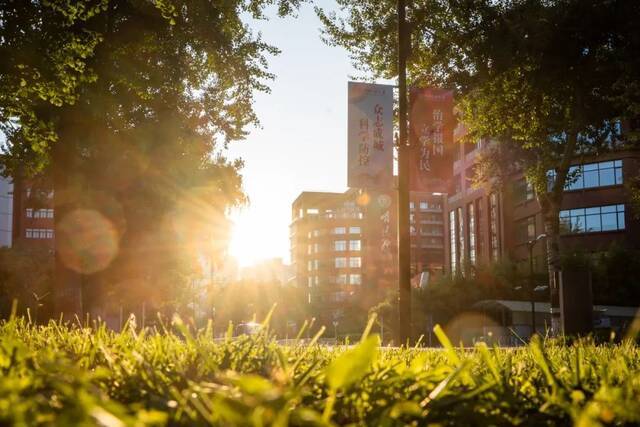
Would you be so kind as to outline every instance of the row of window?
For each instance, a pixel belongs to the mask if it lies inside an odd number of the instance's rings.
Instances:
[[[359,257],[349,257],[351,258],[343,257],[338,257],[333,260],[335,261],[334,262],[335,268],[360,268],[361,266],[361,258]]]
[[[332,229],[332,234],[336,234],[339,235],[343,234],[347,234],[347,227],[336,227]],[[361,232],[361,227],[357,226],[350,226],[352,227],[348,227],[349,234],[360,234]]]
[[[442,210],[442,204],[440,203],[430,203],[426,201],[420,201],[419,204],[419,209],[422,210]],[[409,205],[410,209],[415,209],[415,202],[410,202]]]
[[[54,210],[52,209],[37,209],[27,208],[26,211],[26,217],[29,218],[54,218]]]
[[[623,173],[622,169],[623,165],[623,160],[615,160],[611,161],[599,162],[573,166],[569,168],[567,179],[565,186],[565,190],[569,191],[590,188],[618,185],[623,184]],[[548,175],[549,179],[550,188],[555,179],[556,175],[555,171],[549,171]]]
[[[334,241],[334,250],[339,252],[342,251],[346,251],[348,245],[348,250],[351,251],[360,251],[361,249],[361,241],[359,240],[348,240],[350,241],[342,240],[336,240],[338,241]]]
[[[28,239],[52,239],[54,236],[54,229],[28,228],[25,231],[25,237]]]
[[[565,234],[576,233],[599,232],[621,230],[625,230],[625,207],[622,203],[617,205],[613,205],[564,210],[560,212],[560,220],[561,232]]]
[[[332,281],[339,285],[362,285],[362,275],[358,273],[356,274],[338,274]],[[318,286],[320,281],[320,277],[316,275],[314,276],[308,276],[308,287]]]

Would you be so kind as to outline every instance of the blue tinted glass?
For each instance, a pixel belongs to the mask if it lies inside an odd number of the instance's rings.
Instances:
[[[583,176],[584,182],[584,188],[589,188],[596,187],[599,185],[598,176],[598,171],[585,171]]]
[[[609,161],[605,162],[601,162],[597,165],[599,165],[599,169],[609,168],[613,168],[614,166],[614,162],[612,161]]]
[[[618,229],[617,224],[617,218],[615,213],[608,213],[606,214],[602,214],[601,219],[602,217],[602,229],[603,231],[614,230]]]
[[[572,217],[573,216],[583,215],[585,214],[585,210],[583,209],[572,209],[570,212]]]
[[[560,211],[559,215],[561,218],[565,217],[569,217],[570,215],[570,211],[568,210],[562,210],[564,211]]]
[[[612,205],[608,206],[602,206],[601,208],[601,212],[603,213],[607,213],[616,212],[616,205]]]
[[[614,171],[613,169],[601,169],[600,172],[600,186],[604,186],[613,185],[615,184],[615,180]]]
[[[560,222],[559,227],[560,225],[560,231],[562,234],[567,233],[571,231],[571,223],[570,218],[566,217],[564,218],[560,218]]]
[[[620,168],[616,168],[615,171],[615,183],[618,184],[622,184],[623,182],[623,178],[622,169]]]
[[[586,218],[586,231],[590,232],[594,232],[601,231],[600,215],[587,215]]]
[[[622,167],[622,160],[615,160],[614,162],[614,166],[618,167]]]
[[[600,207],[593,207],[591,208],[586,208],[585,210],[587,215],[594,214],[600,214]]]
[[[591,164],[587,164],[583,165],[583,169],[586,171],[591,170],[596,170],[598,169],[598,165],[597,163],[593,163]]]
[[[624,212],[620,212],[616,215],[618,215],[618,229],[621,230],[625,229],[625,219]]]
[[[571,217],[571,231],[577,233],[584,232],[584,216],[574,216],[576,217]]]
[[[618,204],[620,205],[616,205],[616,207],[617,211],[622,212],[624,212],[625,208],[625,205],[623,204]]]

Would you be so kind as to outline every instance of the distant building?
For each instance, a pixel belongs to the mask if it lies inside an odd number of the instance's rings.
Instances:
[[[14,242],[23,242],[28,245],[35,245],[53,250],[54,246],[54,216],[53,199],[54,193],[52,187],[41,184],[38,180],[28,180],[16,178],[14,182],[12,206],[13,211],[12,232]]]
[[[241,280],[257,283],[264,283],[286,285],[291,277],[291,270],[289,265],[285,265],[282,258],[272,258],[259,262],[254,265],[242,268],[239,274]]]
[[[311,311],[326,326],[356,310],[366,311],[397,289],[397,213],[395,192],[369,192],[351,188],[344,193],[304,192],[293,202],[290,232],[293,281],[298,287],[306,288]],[[411,193],[410,201],[411,229],[411,267],[414,286],[424,285],[428,280],[442,274],[444,269],[444,240],[443,196],[423,193]]]

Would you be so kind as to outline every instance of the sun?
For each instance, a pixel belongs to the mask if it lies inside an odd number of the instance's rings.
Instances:
[[[275,256],[272,252],[273,248],[269,246],[268,229],[268,221],[266,221],[254,218],[251,212],[243,211],[232,213],[231,217],[232,223],[231,238],[229,244],[229,252],[236,260],[241,268],[254,265],[260,261]]]

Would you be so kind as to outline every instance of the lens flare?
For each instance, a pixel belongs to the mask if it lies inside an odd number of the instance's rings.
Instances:
[[[88,274],[99,272],[109,266],[119,251],[119,238],[115,228],[110,220],[96,210],[78,209],[67,214],[60,222],[57,228],[56,241],[57,239],[60,259],[68,268],[79,273]]]

